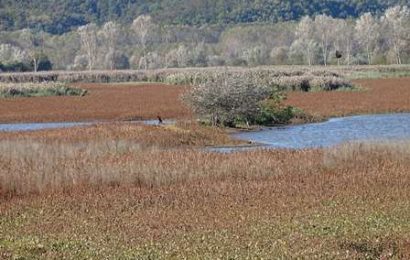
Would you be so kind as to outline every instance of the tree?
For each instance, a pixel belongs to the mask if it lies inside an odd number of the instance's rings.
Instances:
[[[323,63],[327,67],[327,63],[329,54],[329,49],[331,45],[331,38],[332,32],[334,29],[334,20],[333,18],[326,15],[318,15],[320,16],[316,16],[314,21],[316,37],[317,37],[322,51]]]
[[[296,46],[300,47],[303,52],[303,53],[308,64],[310,67],[313,63],[314,65],[315,50],[316,42],[314,38],[315,32],[315,26],[314,22],[310,17],[306,16],[304,17],[303,17],[299,23],[295,33],[297,38],[297,42]]]
[[[163,62],[162,57],[155,52],[148,52],[146,55],[140,58],[138,68],[141,69],[156,69],[160,68],[163,64]]]
[[[26,52],[18,47],[10,44],[0,44],[0,62],[4,65],[14,64],[19,63],[23,63],[27,62],[29,58]]]
[[[93,70],[96,62],[97,56],[97,47],[98,49],[97,34],[98,29],[96,25],[97,24],[91,23],[86,25],[85,25],[78,28],[78,32],[80,36],[83,52],[85,52],[85,54],[87,58],[88,68],[90,71]]]
[[[333,32],[332,34],[333,42],[335,53],[338,52],[338,54],[343,56],[344,57],[347,64],[348,65],[350,65],[352,55],[354,38],[354,31],[352,27],[346,20],[342,19],[335,19],[333,25]],[[338,65],[341,57],[339,58],[336,57],[338,61]]]
[[[30,64],[31,59],[25,51],[18,47],[10,44],[0,44],[0,66],[1,66],[0,70],[3,71],[18,71],[16,72],[28,71],[32,70],[32,68]]]
[[[102,29],[100,30],[99,34],[102,38],[107,51],[107,53],[105,57],[106,64],[111,70],[115,69],[115,62],[117,58],[116,56],[118,43],[120,39],[121,31],[120,33],[120,28],[118,24],[110,21],[103,25]]]
[[[176,51],[176,55],[178,67],[189,67],[192,63],[192,57],[190,49],[186,46],[184,45],[180,45]]]
[[[151,16],[147,15],[141,15],[136,18],[133,22],[131,26],[131,28],[135,33],[138,38],[139,42],[143,49],[145,49],[148,38],[148,36],[150,32],[154,27]]]
[[[372,15],[371,13],[365,13],[356,21],[355,30],[356,38],[360,46],[365,49],[367,58],[368,64],[372,64],[372,59],[373,55],[379,36],[379,26],[376,19]]]
[[[281,47],[276,47],[272,49],[269,55],[271,60],[273,64],[278,65],[288,64],[288,59],[289,47],[285,46],[279,46]]]
[[[53,65],[49,59],[45,54],[42,54],[38,56],[38,65],[37,70],[40,71],[49,71],[53,69]]]
[[[243,77],[236,75],[223,75],[217,75],[213,80],[209,80],[204,83],[192,87],[189,93],[184,98],[191,106],[196,114],[210,118],[213,125],[220,123],[224,125],[232,126],[236,120],[242,120],[247,123],[254,122],[261,112],[261,102],[269,98],[272,93],[271,88],[265,85],[258,84],[253,80],[248,77]]]
[[[88,66],[88,59],[87,55],[77,55],[76,57],[75,55],[74,62],[72,68],[73,69],[79,70],[83,70],[87,68]]]
[[[401,57],[402,53],[402,49],[407,45],[409,41],[407,37],[408,37],[409,33],[410,11],[407,6],[398,6],[387,9],[382,19],[382,22],[385,27],[385,32],[388,40],[393,49],[395,55],[396,63],[398,64],[402,64],[402,60]]]
[[[29,57],[33,66],[33,71],[37,73],[40,60],[40,57],[43,56],[43,45],[41,42],[42,36],[40,40],[40,38],[38,34],[29,29],[25,29],[20,32],[19,42]]]

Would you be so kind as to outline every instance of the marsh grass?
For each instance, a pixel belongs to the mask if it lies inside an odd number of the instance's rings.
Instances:
[[[395,70],[393,69],[389,71],[390,70],[378,70],[370,71],[372,70],[366,71],[357,71],[349,73],[348,78],[353,80],[358,79],[374,79],[393,78],[410,77],[410,69],[407,67],[402,66],[402,70]]]
[[[87,91],[83,89],[70,87],[63,83],[4,83],[0,83],[0,98],[5,98],[28,97],[34,97],[57,96],[82,96],[86,95]]]
[[[409,255],[410,225],[408,218],[410,211],[410,168],[408,142],[368,144],[348,144],[330,150],[262,150],[229,154],[218,154],[183,148],[167,150],[142,145],[135,139],[114,138],[110,140],[106,138],[87,138],[80,140],[58,138],[51,142],[29,139],[2,139],[0,147],[1,157],[0,182],[3,196],[0,201],[0,256],[7,258],[52,258],[170,259],[225,258],[233,259],[260,258],[378,259],[382,258],[407,259]]]
[[[241,141],[233,141],[220,129],[202,126],[188,122],[179,122],[174,126],[149,126],[134,124],[100,125],[89,127],[82,127],[64,130],[52,130],[24,133],[3,133],[0,143],[0,192],[8,196],[61,191],[74,189],[79,186],[141,185],[146,186],[159,185],[163,183],[171,183],[183,178],[185,173],[188,180],[194,173],[187,174],[186,170],[200,167],[193,160],[194,166],[180,165],[189,168],[183,171],[166,167],[183,162],[191,158],[190,150],[201,147],[216,145],[230,145],[241,144]],[[157,168],[150,165],[153,160],[157,162]],[[184,153],[175,149],[184,149]]]
[[[106,71],[54,71],[34,73],[0,73],[0,82],[43,82],[48,81],[71,82],[105,83],[120,82],[166,82],[174,84],[188,84],[206,78],[204,76],[222,72],[237,73],[247,73],[251,72],[264,73],[269,72],[269,75],[275,77],[284,76],[288,77],[295,76],[301,76],[309,72],[315,76],[341,76],[350,79],[401,77],[410,76],[410,66],[406,65],[361,65],[359,66],[293,66],[261,66],[253,68],[231,67],[184,68],[177,69],[175,68],[152,70],[128,70]]]

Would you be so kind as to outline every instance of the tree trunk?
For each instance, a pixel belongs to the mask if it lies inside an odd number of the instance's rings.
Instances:
[[[36,58],[33,58],[33,63],[34,69],[33,67],[35,73],[36,71],[37,73],[38,67],[38,63]]]
[[[367,43],[366,47],[367,55],[368,63],[370,66],[372,62],[371,59],[370,48],[368,44]]]

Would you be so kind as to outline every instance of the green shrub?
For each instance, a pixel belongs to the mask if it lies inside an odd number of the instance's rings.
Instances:
[[[260,113],[256,119],[256,123],[260,125],[267,125],[284,124],[288,124],[299,112],[299,110],[291,106],[287,106],[275,105],[269,104],[269,100],[268,102],[263,102],[261,106],[261,110]]]
[[[199,116],[208,120],[214,125],[221,125],[231,127],[241,124],[253,124],[255,123],[263,125],[282,124],[288,123],[294,117],[297,112],[295,108],[288,106],[286,107],[281,104],[284,98],[283,92],[274,87],[262,83],[258,78],[250,76],[246,78],[241,75],[223,75],[193,87],[185,96],[184,98]]]

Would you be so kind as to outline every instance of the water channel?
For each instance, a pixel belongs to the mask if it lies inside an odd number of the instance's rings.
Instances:
[[[265,148],[285,148],[296,149],[322,147],[329,147],[346,142],[353,141],[397,140],[410,138],[410,113],[396,113],[394,114],[362,115],[339,118],[334,118],[324,122],[319,123],[263,128],[258,131],[253,131],[241,132],[233,134],[233,138],[246,140]],[[5,131],[12,132],[62,128],[91,125],[99,122],[64,122],[60,123],[28,123],[6,124],[0,124],[0,131]],[[223,152],[228,152],[242,149],[247,150],[252,148],[227,148],[216,148],[211,150]],[[147,124],[157,124],[157,120],[148,120],[140,122]],[[166,123],[173,123],[171,121]]]

